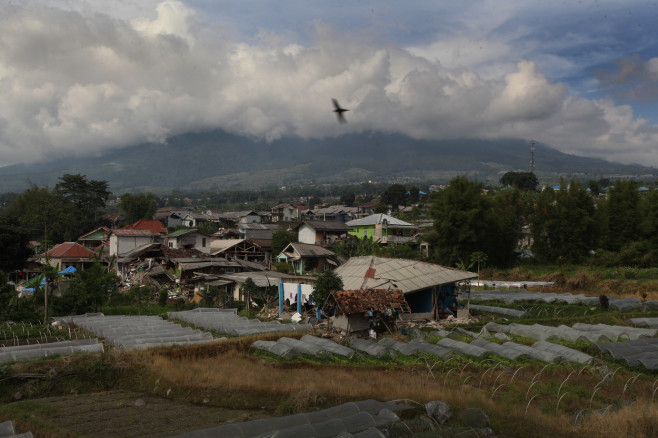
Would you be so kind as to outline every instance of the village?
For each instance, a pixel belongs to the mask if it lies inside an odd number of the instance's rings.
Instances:
[[[281,203],[267,212],[247,211],[222,213],[210,211],[200,213],[184,209],[160,208],[153,217],[117,228],[99,227],[82,234],[77,241],[60,243],[43,253],[32,257],[22,271],[13,274],[22,297],[32,293],[35,280],[44,264],[52,265],[60,274],[52,294],[60,295],[65,292],[71,276],[99,261],[111,272],[116,272],[120,280],[116,293],[125,293],[133,287],[147,288],[151,302],[157,302],[164,290],[168,299],[206,307],[255,306],[254,297],[247,295],[244,285],[250,279],[259,290],[270,310],[266,318],[297,312],[321,320],[324,312],[335,311],[337,300],[350,301],[342,306],[365,315],[369,311],[390,316],[395,311],[396,318],[438,320],[458,316],[457,286],[465,287],[478,274],[411,259],[393,259],[371,256],[346,258],[332,251],[332,246],[349,240],[368,239],[379,246],[405,244],[420,253],[428,250],[420,232],[430,224],[419,222],[413,224],[383,213],[375,213],[370,204],[358,207],[332,206],[312,210]],[[342,280],[342,295],[333,295],[331,303],[314,303],[311,298],[317,276],[331,270]],[[296,238],[277,253],[273,253],[272,242],[274,234],[282,230]],[[366,331],[373,325],[366,321],[348,323],[336,322],[343,332]],[[197,228],[208,221],[216,224],[217,232],[211,235]],[[367,290],[371,295],[384,291],[382,297],[364,296]],[[213,298],[207,298],[211,289]]]

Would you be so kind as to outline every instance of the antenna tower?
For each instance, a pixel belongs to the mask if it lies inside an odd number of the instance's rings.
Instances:
[[[530,161],[531,167],[531,173],[534,173],[535,171],[535,141],[533,140],[531,140],[531,163]]]

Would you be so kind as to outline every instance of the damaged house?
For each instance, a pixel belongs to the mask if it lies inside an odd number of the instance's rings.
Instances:
[[[446,310],[445,303],[454,302],[457,294],[457,283],[477,278],[477,274],[470,272],[426,262],[414,260],[371,256],[364,256],[351,258],[333,271],[343,280],[343,288],[347,290],[374,289],[383,289],[398,290],[402,292],[413,313],[418,317],[438,319]]]
[[[387,331],[392,333],[396,324],[397,316],[401,313],[409,313],[409,308],[403,293],[398,290],[376,289],[364,289],[360,290],[347,290],[337,291],[330,294],[324,306],[325,312],[333,315],[333,327],[348,334],[365,331],[370,329]]]

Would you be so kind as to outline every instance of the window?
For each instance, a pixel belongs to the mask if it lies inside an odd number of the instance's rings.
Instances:
[[[206,238],[202,238],[202,245],[201,245],[204,249],[206,246]]]

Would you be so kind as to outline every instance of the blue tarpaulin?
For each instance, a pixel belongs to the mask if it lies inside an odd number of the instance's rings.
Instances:
[[[58,273],[59,274],[72,274],[76,272],[77,272],[77,270],[76,268],[72,266],[68,266],[68,267]]]

